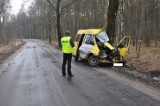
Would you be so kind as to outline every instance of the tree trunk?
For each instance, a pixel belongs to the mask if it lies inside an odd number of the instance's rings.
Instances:
[[[56,14],[57,18],[56,16],[57,20],[57,26],[56,24],[57,29],[58,41],[58,46],[61,47],[61,33],[60,20],[61,16],[60,18],[60,6],[61,0],[57,0]]]
[[[115,25],[117,13],[119,5],[119,0],[109,0],[109,4],[107,16],[107,23],[106,32],[107,32],[110,39],[110,42],[113,43],[114,39],[113,41],[114,37],[113,38],[115,30]]]
[[[52,5],[53,4],[49,3],[49,7],[48,18],[48,32],[49,44],[51,44],[51,40],[52,28],[52,18],[51,20],[52,14],[51,15],[52,11]]]
[[[137,4],[137,0],[134,0],[134,19],[135,27],[134,25],[135,31],[135,37],[136,47],[136,51],[138,51],[138,22],[137,24],[138,20],[138,13],[137,12],[138,8]]]

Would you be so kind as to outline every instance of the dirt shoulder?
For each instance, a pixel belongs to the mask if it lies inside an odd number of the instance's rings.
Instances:
[[[0,63],[13,53],[18,49],[24,44],[25,44],[25,41],[21,40],[15,40],[13,41],[12,41],[6,45],[0,45]]]
[[[126,64],[127,66],[119,68],[115,68],[115,70],[119,72],[127,75],[131,78],[133,78],[137,80],[141,80],[141,81],[154,86],[160,88],[160,54],[159,56],[160,51],[160,47],[153,47],[155,46],[150,47],[146,47],[143,45],[142,45],[140,53],[140,57],[138,58],[136,58],[136,48],[132,46],[131,47],[130,45],[129,56],[128,60]]]
[[[160,70],[160,54],[159,56],[160,51],[160,47],[146,47],[142,46],[141,48],[140,57],[138,58],[136,58],[136,48],[132,46],[130,46],[129,54],[129,58],[127,62],[127,64],[133,67],[134,67],[141,72],[144,72],[145,73],[152,70]]]

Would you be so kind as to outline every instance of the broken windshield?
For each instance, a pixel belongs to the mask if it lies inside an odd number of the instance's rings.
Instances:
[[[106,32],[101,32],[101,33],[96,36],[96,37],[100,42],[104,43],[109,41],[109,38]]]

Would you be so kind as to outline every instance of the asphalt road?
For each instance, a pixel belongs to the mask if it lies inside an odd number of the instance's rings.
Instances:
[[[130,80],[119,74],[112,72],[112,68],[102,67],[104,68],[91,68],[85,64],[72,62],[72,71],[75,76],[71,79],[61,76],[61,72],[62,54],[60,50],[57,50],[42,42],[37,40],[28,40],[26,44],[16,53],[0,66],[0,106],[160,106],[160,98],[159,92],[152,89],[151,90],[146,86],[141,87],[140,83],[139,88],[134,86],[135,82]],[[149,90],[146,92],[144,91]]]

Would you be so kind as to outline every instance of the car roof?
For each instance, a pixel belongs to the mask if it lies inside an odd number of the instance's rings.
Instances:
[[[80,29],[77,34],[84,34],[89,33],[87,34],[92,34],[96,35],[105,30],[101,29]]]

